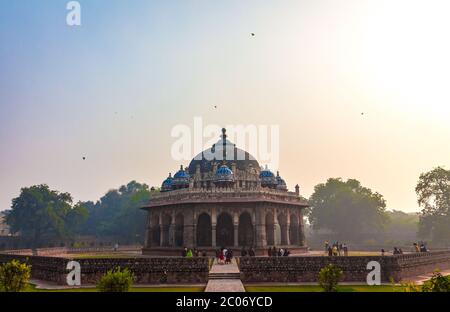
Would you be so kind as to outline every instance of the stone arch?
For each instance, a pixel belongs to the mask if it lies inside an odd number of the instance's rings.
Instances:
[[[287,245],[288,243],[288,239],[287,234],[288,236],[287,222],[287,218],[286,214],[282,213],[279,213],[277,217],[280,228],[281,236],[280,234],[281,245]]]
[[[207,213],[201,213],[198,218],[197,223],[197,229],[196,233],[197,237],[197,246],[202,247],[208,247],[212,246],[212,231],[211,218],[209,214]]]
[[[170,226],[172,221],[172,217],[169,215],[168,214],[164,214],[162,218],[162,246],[170,246]]]
[[[290,217],[290,223],[289,232],[290,244],[293,245],[299,245],[299,220],[297,215],[295,214],[291,214]]]
[[[180,213],[176,215],[175,220],[175,246],[179,247],[183,246],[184,240],[183,233],[184,235],[184,215],[181,213]]]
[[[156,214],[152,216],[151,221],[151,245],[154,246],[160,246],[160,242],[161,232],[159,221],[159,215],[156,215]]]
[[[216,238],[217,246],[221,247],[232,246],[234,245],[234,225],[232,216],[227,213],[223,212],[218,216],[217,220],[216,233]]]
[[[251,215],[247,212],[243,212],[239,217],[238,234],[238,242],[239,246],[251,247],[254,243],[254,229],[253,227]]]
[[[274,216],[272,212],[268,212],[265,217],[265,225],[266,235],[267,245],[269,245],[270,246],[275,244],[274,239]]]

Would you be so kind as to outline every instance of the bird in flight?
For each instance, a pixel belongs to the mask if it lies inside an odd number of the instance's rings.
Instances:
[[[251,33],[251,36],[254,37],[255,35],[255,33]]]
[[[82,157],[83,160],[86,160],[86,157]]]

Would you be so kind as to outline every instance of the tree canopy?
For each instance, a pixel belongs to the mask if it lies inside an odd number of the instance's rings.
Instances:
[[[434,243],[441,244],[448,244],[450,237],[450,171],[440,167],[438,167],[430,171],[421,174],[416,188],[416,192],[418,199],[418,204],[422,209],[420,217],[419,230],[419,236],[423,238],[431,238]]]
[[[74,235],[79,229],[79,227],[87,215],[87,211],[80,203],[73,205],[73,199],[69,193],[62,193],[50,189],[47,185],[43,184],[21,189],[20,195],[12,200],[12,208],[7,214],[7,223],[9,224],[11,232],[15,233],[20,232],[21,236],[30,242],[33,247],[37,247],[52,239],[65,239]]]
[[[99,236],[116,236],[121,242],[128,243],[142,242],[145,234],[146,213],[139,208],[149,201],[152,192],[148,185],[139,183],[135,181],[131,182],[116,189],[108,191],[100,200],[95,203],[91,202],[86,202],[82,204],[88,209],[88,218],[82,227],[80,234]]]
[[[329,178],[326,183],[319,184],[315,187],[314,192],[311,196],[309,201],[310,207],[309,220],[314,230],[325,229],[331,231],[337,239],[351,240],[356,241],[361,233],[373,233],[382,230],[387,222],[386,207],[386,203],[382,195],[367,188],[362,186],[360,182],[354,179],[350,179],[344,182],[341,178]]]

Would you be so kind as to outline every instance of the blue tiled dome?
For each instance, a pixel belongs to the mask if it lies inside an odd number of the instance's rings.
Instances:
[[[267,167],[260,172],[261,186],[263,187],[269,187],[273,188],[277,186],[277,181],[274,174]]]
[[[287,186],[284,180],[284,179],[281,178],[278,171],[277,172],[276,180],[277,182],[277,187],[276,187],[277,189],[287,191]]]
[[[216,170],[215,177],[215,183],[230,183],[234,182],[234,174],[231,169],[229,169],[226,165],[222,165]]]
[[[168,178],[165,179],[162,184],[161,188],[161,192],[166,192],[172,190],[173,179],[170,172]]]
[[[172,188],[175,189],[181,188],[185,188],[189,187],[189,182],[190,176],[183,168],[183,166],[181,166],[179,171],[174,175],[172,184]]]

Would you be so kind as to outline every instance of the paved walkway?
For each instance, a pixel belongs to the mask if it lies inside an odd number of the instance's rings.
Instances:
[[[218,264],[216,259],[209,273],[209,280],[205,290],[205,292],[245,292],[245,289],[239,277],[240,272],[238,267],[234,258],[231,264]]]

